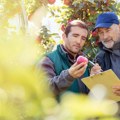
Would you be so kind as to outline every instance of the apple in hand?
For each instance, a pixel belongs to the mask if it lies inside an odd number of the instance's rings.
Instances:
[[[88,63],[88,59],[87,58],[83,56],[79,56],[77,59],[77,63],[79,64],[83,62],[86,62],[86,65]]]

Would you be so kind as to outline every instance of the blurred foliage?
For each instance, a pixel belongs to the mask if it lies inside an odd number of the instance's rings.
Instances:
[[[24,32],[25,28],[24,24],[25,20],[24,22],[25,17],[24,8],[26,11],[26,13],[28,17],[32,15],[38,8],[44,5],[46,5],[47,7],[48,1],[49,0],[15,0],[17,1],[13,0],[1,0],[0,3],[0,27],[3,32],[5,32],[3,31],[9,28],[10,29],[17,29],[13,27],[15,26],[10,26],[8,19],[9,21],[9,19],[14,17],[17,14],[19,14],[19,16],[21,19],[23,23],[22,24],[21,28]],[[38,43],[42,44],[44,48],[47,52],[52,50],[55,44],[55,42],[53,38],[56,34],[51,34],[49,30],[47,30],[47,27],[46,29],[44,25],[43,27],[41,27],[40,31],[40,35],[37,39]],[[40,39],[42,38],[42,40]],[[41,35],[41,38],[40,37]]]
[[[20,21],[19,19],[20,23],[21,22],[20,28],[24,33],[25,31],[25,18],[24,18],[27,12],[27,16],[32,15],[35,11],[38,8],[44,5],[47,5],[48,4],[48,0],[30,0],[32,1],[28,0],[8,0],[10,1],[6,0],[1,0],[0,3],[0,28],[2,33],[3,33],[7,30],[14,30],[16,29],[15,26],[11,26],[9,23],[9,19],[14,18],[14,17],[17,13],[19,16]],[[44,49],[47,51],[51,51],[55,43],[55,42],[52,37],[52,35],[56,35],[54,34],[48,33],[47,28],[44,27],[40,29],[41,31],[42,40],[40,44],[42,44]],[[44,31],[45,35],[42,34],[42,31]],[[26,13],[23,11],[26,10]],[[40,39],[39,37],[38,39]]]
[[[62,31],[64,26],[65,27],[68,22],[75,19],[80,19],[86,22],[89,28],[90,34],[90,35],[87,42],[86,43],[85,48],[84,46],[84,51],[87,55],[89,59],[95,58],[94,57],[98,51],[99,50],[97,46],[96,42],[98,39],[98,37],[94,35],[92,35],[91,31],[92,31],[95,25],[95,22],[96,18],[98,15],[99,14],[106,11],[113,11],[117,13],[119,16],[120,7],[120,3],[118,4],[117,5],[116,0],[62,0],[63,4],[60,6],[58,6],[54,5],[49,7],[49,11],[51,12],[51,15],[55,17],[57,23],[61,24],[61,29]]]
[[[46,76],[41,70],[39,71],[35,69],[35,62],[41,55],[43,50],[38,45],[33,42],[30,37],[25,35],[21,33],[14,34],[12,33],[11,35],[6,32],[5,34],[5,32],[1,34],[0,45],[0,74],[0,119],[3,120],[30,120],[43,119],[46,115],[51,113],[51,109],[55,108],[56,103],[52,96],[52,94],[49,89]]]
[[[56,43],[54,39],[56,38],[53,38],[59,35],[56,33],[52,33],[48,30],[46,26],[41,26],[40,30],[39,31],[39,35],[37,39],[36,39],[38,43],[42,45],[45,51],[45,52],[49,52],[52,51],[52,50]]]
[[[28,16],[34,13],[36,9],[42,6],[43,5],[47,5],[48,4],[48,0],[25,0],[25,5],[26,11]]]
[[[16,13],[20,13],[22,9],[20,4],[20,0],[15,0],[17,1],[13,0],[8,0],[10,1],[6,0],[0,0],[0,28],[6,28],[6,24],[8,28],[9,23],[8,25],[8,19],[13,17]]]
[[[119,117],[115,115],[117,110],[118,110],[118,107],[116,103],[112,103],[112,101],[106,100],[95,100],[94,98],[94,100],[88,97],[83,95],[79,95],[71,93],[66,93],[68,94],[64,94],[62,98],[61,102],[58,107],[58,110],[53,114],[55,115],[47,116],[47,120],[51,120],[50,119],[54,120],[58,119],[56,120],[118,120],[119,118]]]
[[[9,30],[11,29],[9,23],[9,18],[13,18],[16,13],[19,13],[19,8],[21,5],[19,2],[14,8],[13,2],[16,2],[10,0],[11,4],[7,1],[1,1],[2,3],[3,10],[0,14],[2,18],[3,15],[3,17],[0,21],[0,36],[1,34],[0,41],[0,93],[0,120],[37,120],[44,119],[47,115],[51,114],[53,108],[55,107],[56,103],[55,99],[54,99],[52,94],[49,89],[49,86],[48,86],[46,74],[41,70],[37,70],[35,67],[35,63],[38,58],[41,58],[43,51],[42,47],[35,43],[31,36],[25,35],[27,34],[20,30],[19,32]],[[8,5],[6,8],[4,7]]]
[[[13,17],[17,14],[24,14],[21,12],[23,12],[25,8],[27,15],[27,16],[32,15],[35,11],[36,9],[44,5],[46,5],[47,7],[48,1],[49,0],[0,0],[0,26],[4,26],[4,25],[8,24],[7,21],[5,23],[5,20],[8,20],[8,19]]]

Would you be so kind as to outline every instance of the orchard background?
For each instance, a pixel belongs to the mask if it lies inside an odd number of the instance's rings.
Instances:
[[[115,11],[119,16],[119,4],[116,3],[116,1],[104,0],[95,1],[93,0],[73,0],[75,1],[63,0],[61,6],[55,5],[56,0],[0,0],[0,120],[62,120],[115,120],[119,120],[117,113],[119,113],[118,105],[116,103],[112,104],[110,100],[100,98],[100,100],[95,100],[91,98],[91,96],[78,95],[70,93],[68,93],[62,96],[61,103],[57,103],[53,95],[50,91],[48,85],[46,74],[41,70],[35,69],[35,64],[38,58],[42,58],[42,54],[47,51],[50,51],[55,44],[55,42],[52,38],[52,36],[56,36],[57,34],[52,33],[44,26],[41,27],[39,33],[39,43],[36,43],[35,39],[32,35],[32,33],[28,31],[28,20],[34,13],[38,8],[43,6],[47,7],[51,14],[51,17],[55,17],[56,22],[58,22],[62,28],[71,20],[76,19],[80,19],[84,20],[88,24],[91,31],[95,23],[96,16],[101,12],[106,11]],[[94,34],[89,37],[88,43],[85,48],[85,52],[91,57],[92,53],[89,53],[90,50],[95,54],[97,50],[94,46],[95,40],[97,37],[93,38]],[[19,19],[19,29],[11,23],[11,19],[15,17],[15,19],[17,15]],[[53,44],[50,49],[50,44]]]
[[[99,50],[98,46],[99,40],[95,32],[92,32],[93,29],[95,25],[96,18],[100,13],[108,11],[112,11],[116,13],[118,15],[120,15],[120,7],[119,9],[120,4],[115,0],[62,0],[62,2],[63,4],[57,6],[55,5],[49,6],[49,10],[51,13],[51,17],[55,17],[55,21],[59,24],[61,25],[60,30],[64,31],[64,29],[67,23],[75,19],[79,19],[85,21],[89,28],[89,37],[83,50],[89,59],[92,60],[95,56],[96,54]],[[49,37],[45,36],[44,32],[41,32],[41,39],[42,37],[44,41],[48,40],[49,42]],[[52,4],[56,1],[54,0],[48,0],[53,2],[50,3]],[[52,43],[51,40],[50,42]]]
[[[5,20],[14,16],[16,13],[19,14],[21,21],[21,28],[23,31],[27,29],[28,25],[28,21],[35,12],[38,9],[44,6],[45,6],[45,10],[46,8],[49,13],[51,18],[53,17],[54,18],[56,23],[58,23],[60,27],[59,28],[57,33],[51,33],[51,31],[45,26],[37,25],[35,26],[39,27],[39,32],[35,30],[34,31],[34,32],[38,32],[37,35],[38,33],[36,40],[38,43],[42,44],[46,52],[47,52],[51,51],[56,44],[57,44],[55,39],[54,38],[60,36],[57,34],[61,31],[63,31],[67,23],[75,19],[80,19],[86,22],[89,28],[90,34],[87,42],[84,48],[84,51],[88,58],[92,60],[98,51],[99,50],[97,46],[99,42],[98,38],[94,32],[93,33],[91,32],[94,27],[96,18],[98,15],[99,14],[106,11],[112,11],[116,13],[119,17],[120,11],[120,5],[119,0],[17,0],[14,3],[14,0],[8,0],[10,1],[5,0],[1,0],[1,5],[0,9],[1,14],[0,19],[1,26],[0,27],[4,26],[6,24],[10,24]],[[45,13],[45,15],[46,15],[45,11],[40,11],[40,13],[38,17]],[[57,3],[57,1],[61,1],[60,4],[60,5],[54,3]],[[5,8],[11,9],[11,11],[4,9]],[[39,21],[41,22],[42,17],[40,17],[38,23]],[[4,11],[4,17],[2,14]],[[8,26],[11,27],[13,26]],[[60,42],[62,41],[61,39]]]

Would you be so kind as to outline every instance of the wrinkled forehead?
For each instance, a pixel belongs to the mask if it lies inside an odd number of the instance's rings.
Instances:
[[[74,33],[81,33],[88,34],[88,30],[84,28],[82,28],[78,26],[72,26],[71,28],[71,32]]]
[[[110,29],[110,28],[111,27],[107,28],[99,27],[101,28],[97,28],[96,31],[99,32]]]

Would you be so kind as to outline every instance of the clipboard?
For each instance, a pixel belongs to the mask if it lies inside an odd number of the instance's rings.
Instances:
[[[116,96],[112,91],[112,86],[115,85],[120,85],[120,81],[119,79],[114,72],[110,69],[111,70],[107,70],[98,74],[88,77],[84,78],[82,78],[82,82],[90,89],[91,93],[95,96],[96,93],[95,92],[93,89],[96,85],[103,85],[106,89],[107,93],[106,91],[106,99],[108,99],[116,101],[120,101],[120,96]]]

